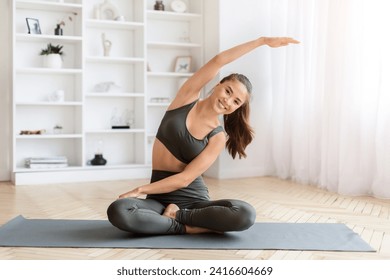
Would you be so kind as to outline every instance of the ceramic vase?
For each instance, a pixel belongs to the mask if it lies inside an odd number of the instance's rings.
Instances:
[[[48,68],[55,68],[57,69],[62,67],[62,59],[60,54],[49,54],[44,56],[44,66]]]

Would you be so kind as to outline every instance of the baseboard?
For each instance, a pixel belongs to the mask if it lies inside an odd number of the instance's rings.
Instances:
[[[56,171],[57,170],[41,172],[14,172],[12,180],[16,186],[25,185],[50,184],[59,183],[66,183],[85,182],[100,181],[123,180],[150,178],[151,172],[151,168],[147,166],[142,166],[140,167],[118,168],[103,168],[93,169],[95,168],[83,169],[84,168]]]

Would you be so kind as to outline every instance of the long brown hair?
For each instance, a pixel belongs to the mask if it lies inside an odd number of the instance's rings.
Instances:
[[[250,98],[247,98],[245,102],[236,110],[230,114],[224,115],[224,127],[228,137],[226,144],[226,147],[229,153],[234,159],[238,153],[239,158],[246,157],[245,149],[252,141],[254,137],[254,132],[252,128],[249,124],[249,120],[250,110],[249,102]],[[242,83],[246,88],[249,95],[251,95],[252,91],[252,86],[248,78],[244,75],[236,73],[230,75],[223,78],[220,82],[221,84],[227,81],[236,80]]]

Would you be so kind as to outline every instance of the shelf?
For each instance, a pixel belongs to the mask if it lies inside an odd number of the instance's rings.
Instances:
[[[62,167],[44,168],[33,168],[21,167],[17,167],[15,170],[15,172],[25,173],[30,172],[41,172],[45,171],[47,172],[54,171],[52,172],[59,171],[66,171],[79,170],[83,170],[81,169],[82,167],[80,166],[70,166],[66,167]]]
[[[41,139],[75,139],[82,138],[82,135],[80,134],[43,134],[39,135],[18,135],[17,134],[16,139],[21,140]]]
[[[146,61],[142,58],[128,57],[105,57],[101,56],[103,57],[87,57],[86,60],[87,62],[98,63],[116,63],[127,64],[132,63],[130,64],[139,63],[143,63]]]
[[[146,104],[148,105],[146,106],[153,107],[167,107],[172,103],[164,102],[159,103],[155,102],[150,102]]]
[[[93,97],[103,98],[107,98],[124,97],[144,97],[146,96],[142,93],[118,93],[106,92],[91,92],[85,94],[86,97],[90,97],[95,98]]]
[[[53,102],[43,101],[41,102],[16,102],[15,105],[18,106],[82,106],[82,102]]]
[[[132,22],[120,21],[108,20],[104,20],[88,19],[90,20],[86,20],[86,24],[88,27],[105,28],[120,29],[133,30],[138,29],[142,29],[144,28],[144,24],[139,22]]]
[[[29,1],[17,0],[16,3],[16,8],[19,9],[40,10],[50,11],[65,12],[73,11],[76,9],[82,9],[82,4],[64,3],[55,2],[43,1]]]
[[[146,131],[143,129],[105,129],[103,130],[96,130],[86,131],[87,134],[116,134],[121,133],[128,134],[139,133],[143,133]]]
[[[64,36],[40,34],[29,34],[20,33],[16,34],[16,40],[20,41],[33,42],[45,42],[49,40],[57,42],[66,43],[81,43],[82,41],[82,37],[80,36]]]
[[[27,67],[25,68],[20,68],[16,69],[16,73],[31,74],[80,74],[82,73],[82,69],[68,69],[64,68],[58,69],[50,68],[46,68],[30,67],[32,68]]]
[[[119,169],[136,168],[145,168],[145,165],[143,164],[114,164],[110,165],[108,162],[106,165],[102,166],[97,166],[87,165],[83,168],[85,169],[88,170],[101,169],[99,170],[110,169]]]
[[[147,75],[153,77],[170,77],[174,78],[179,77],[189,77],[193,75],[193,73],[185,73],[167,72],[148,72]]]
[[[166,11],[160,11],[149,10],[147,13],[148,19],[159,20],[172,20],[185,21],[198,20],[202,18],[202,14],[188,13],[181,13]]]
[[[201,44],[184,42],[148,42],[147,45],[148,47],[153,48],[151,47],[160,48],[201,48],[202,46]]]

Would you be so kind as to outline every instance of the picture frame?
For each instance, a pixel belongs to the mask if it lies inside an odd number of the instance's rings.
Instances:
[[[192,57],[190,56],[180,56],[176,58],[174,72],[179,73],[189,73],[191,69],[191,65]]]
[[[41,34],[41,30],[39,22],[39,20],[35,18],[26,18],[26,21],[28,29],[28,34]]]

